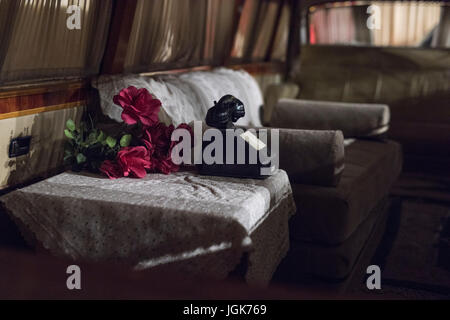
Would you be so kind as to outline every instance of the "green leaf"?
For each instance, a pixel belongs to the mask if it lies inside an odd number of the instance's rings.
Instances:
[[[68,119],[66,123],[66,127],[71,131],[74,131],[76,128],[76,126],[73,120],[72,119]]]
[[[106,139],[106,143],[110,148],[114,148],[117,142],[118,141],[114,138],[110,136],[109,135]]]
[[[79,164],[83,163],[88,159],[83,155],[85,154],[79,153],[78,153],[76,157],[77,163]]]
[[[91,144],[93,144],[97,142],[97,136],[96,132],[91,132],[88,137],[88,142],[89,146]]]
[[[71,139],[75,139],[75,138],[72,132],[67,129],[65,129],[64,132],[67,138]]]
[[[126,134],[125,136],[124,134],[120,140],[120,146],[123,147],[128,147],[130,145],[132,137],[131,134]]]
[[[106,138],[106,136],[104,132],[102,131],[101,130],[97,138],[98,143],[99,142],[103,142]]]

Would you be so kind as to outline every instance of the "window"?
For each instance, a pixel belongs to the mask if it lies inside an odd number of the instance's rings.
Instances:
[[[279,60],[284,59],[288,30],[290,11],[286,1],[278,0],[162,0],[138,0],[125,62],[125,72],[140,72],[173,68],[180,68],[203,65],[222,65],[229,62],[238,63],[264,61],[271,58]]]
[[[286,51],[285,47],[287,42],[290,14],[289,5],[285,2],[281,1],[259,0],[246,0],[243,5],[241,14],[231,53],[232,60],[240,62],[244,61],[263,61],[267,58],[277,60],[284,60]]]
[[[289,33],[290,11],[290,7],[286,2],[283,6],[278,26],[277,27],[271,54],[271,60],[284,61],[286,57],[287,46]]]
[[[218,0],[156,0],[152,1],[144,0],[139,0],[137,6],[125,63],[125,71],[130,72],[138,72],[161,68],[194,66],[204,64],[222,63],[225,56],[230,52],[234,18],[235,0],[224,1]]]
[[[98,73],[107,37],[112,7],[112,0],[16,0],[0,0],[0,85],[22,81],[75,77],[82,77]],[[79,7],[80,29],[68,29],[67,20],[71,15],[66,9],[73,4]]]
[[[435,2],[407,2],[357,1],[350,4],[344,3],[333,3],[309,7],[309,43],[329,45],[338,44],[353,45],[376,46],[419,47],[450,47],[450,6]]]

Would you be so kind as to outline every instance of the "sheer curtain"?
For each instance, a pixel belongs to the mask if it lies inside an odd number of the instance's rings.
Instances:
[[[237,61],[254,61],[263,60],[267,55],[271,40],[274,32],[277,32],[276,20],[278,11],[282,5],[282,1],[266,0],[246,0],[242,9],[237,31],[235,36],[231,53],[232,60]]]
[[[0,48],[0,84],[39,79],[49,79],[69,77],[80,77],[98,73],[107,37],[112,7],[112,0],[0,0],[0,25],[2,29]],[[67,19],[74,13],[66,13],[69,5],[78,5],[80,10],[81,29],[70,30],[67,26]]]
[[[1,71],[11,38],[14,25],[11,21],[15,21],[19,6],[19,1],[4,0],[0,0],[0,31],[1,29],[0,38],[0,69]]]
[[[271,54],[271,60],[285,61],[286,56],[287,46],[289,31],[290,14],[290,7],[286,2],[283,6],[278,26],[276,32]]]
[[[275,26],[277,15],[279,9],[280,3],[276,1],[261,1],[257,22],[254,28],[254,32],[256,33],[255,41],[252,52],[252,60],[263,60],[266,56],[274,31],[276,33]]]
[[[171,67],[182,67],[206,64],[221,64],[229,52],[231,44],[234,20],[235,0],[151,0],[138,0],[138,2],[125,63],[125,71],[130,72],[139,72]]]
[[[150,65],[156,66],[161,65],[174,64],[185,65],[189,63],[198,64],[201,58],[202,46],[204,36],[203,32],[205,24],[206,1],[188,0],[181,1],[175,0],[139,0],[137,6],[125,63],[125,70],[129,72],[135,72],[147,70]]]
[[[318,8],[310,17],[310,35],[311,43],[318,44],[334,44],[353,43],[355,40],[355,27],[353,15],[353,9],[350,7],[333,7],[331,8]]]
[[[359,5],[336,4],[330,7],[318,6],[310,15],[310,44],[362,44],[378,46],[420,46],[436,29],[443,30],[448,23],[445,19],[444,8],[437,2],[430,3],[413,1],[409,2],[369,1]],[[380,29],[367,29],[366,22],[369,16],[366,10],[370,4],[379,7]],[[438,27],[441,21],[442,27]]]
[[[450,46],[450,5],[446,5],[448,6],[442,6],[441,9],[441,14],[440,23],[438,27],[435,31],[433,35],[432,42],[432,47],[445,47],[449,48]]]
[[[441,11],[439,3],[411,2],[388,3],[380,2],[374,3],[381,8],[381,28],[372,30],[373,36],[373,44],[377,46],[419,46],[422,40],[439,24]]]
[[[221,0],[207,0],[208,5],[206,29],[204,51],[204,56],[203,58],[205,63],[219,64],[223,64],[224,60],[229,56],[233,38],[233,26],[235,22],[235,16],[234,18],[236,4],[236,0],[229,0],[225,1]]]

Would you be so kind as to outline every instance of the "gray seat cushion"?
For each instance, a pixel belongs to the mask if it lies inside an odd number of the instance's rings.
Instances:
[[[337,187],[326,187],[298,184],[292,184],[293,192],[297,207],[297,215],[291,219],[290,228],[291,238],[295,241],[303,241],[329,245],[336,245],[345,241],[367,217],[369,213],[383,197],[387,195],[391,186],[400,173],[402,165],[402,156],[401,147],[398,143],[391,141],[379,141],[357,140],[345,148],[345,168]]]
[[[285,259],[280,267],[285,277],[294,281],[300,280],[306,276],[313,275],[324,279],[333,280],[341,280],[349,276],[354,269],[364,248],[372,249],[376,248],[383,233],[388,212],[389,206],[389,201],[384,197],[369,214],[352,235],[341,244],[331,246],[292,240],[288,256]]]

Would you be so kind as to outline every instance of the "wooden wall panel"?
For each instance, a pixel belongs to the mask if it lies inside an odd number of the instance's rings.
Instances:
[[[54,87],[50,86],[29,89],[11,90],[0,92],[0,119],[4,119],[48,111],[56,110],[84,105],[86,104],[87,99],[90,89],[85,84],[80,82],[81,83]]]
[[[0,190],[15,187],[39,177],[44,177],[62,167],[63,146],[65,138],[63,133],[66,121],[71,118],[78,122],[83,117],[91,90],[87,83],[82,81],[70,82],[65,82],[17,86],[15,87],[3,88],[0,95],[0,164],[3,169],[0,172]],[[22,156],[10,158],[8,152],[11,139],[21,136],[31,136],[30,152]]]

